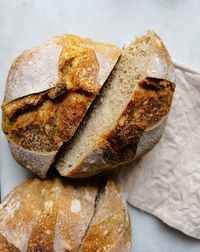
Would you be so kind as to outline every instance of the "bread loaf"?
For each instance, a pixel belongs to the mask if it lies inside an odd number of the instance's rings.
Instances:
[[[90,252],[102,251],[113,252],[126,252],[130,251],[131,241],[131,225],[126,203],[117,186],[110,180],[97,184],[95,181],[83,180],[72,181],[64,179],[59,178],[50,178],[43,180],[38,178],[30,179],[16,188],[8,194],[0,205],[0,247],[8,249],[12,246],[12,250],[6,251],[20,251],[24,252],[29,251],[38,251],[67,252],[65,251]]]
[[[104,170],[108,170],[122,163],[128,162],[142,155],[152,148],[159,140],[166,118],[169,112],[175,87],[175,75],[172,62],[168,53],[160,38],[153,31],[148,31],[146,35],[137,38],[123,51],[121,56],[114,68],[99,96],[96,100],[75,136],[65,147],[57,161],[56,167],[62,176],[73,177],[87,177],[98,173]]]
[[[3,106],[3,130],[7,137],[10,149],[14,158],[23,166],[31,170],[39,176],[44,178],[58,151],[62,144],[70,140],[79,125],[91,103],[101,88],[119,57],[121,50],[115,46],[72,35],[65,34],[48,40],[42,44],[24,52],[17,58],[11,67],[8,77]]]

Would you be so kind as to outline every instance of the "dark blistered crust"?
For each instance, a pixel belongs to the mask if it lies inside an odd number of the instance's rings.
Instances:
[[[140,83],[132,98],[127,107],[120,117],[115,128],[114,128],[106,138],[106,147],[104,152],[103,159],[111,166],[122,163],[131,161],[134,157],[136,153],[138,144],[143,132],[157,126],[158,124],[169,112],[175,87],[175,85],[165,80],[147,79]]]
[[[16,117],[25,111],[37,106],[44,102],[46,100],[47,92],[43,92],[39,94],[30,95],[25,97],[11,102],[7,105],[2,105],[2,108],[4,113],[8,118],[9,119]]]

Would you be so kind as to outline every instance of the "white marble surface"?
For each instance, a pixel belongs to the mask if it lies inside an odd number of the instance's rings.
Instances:
[[[63,33],[74,33],[83,36],[88,36],[99,40],[111,42],[119,46],[123,45],[124,41],[131,41],[135,34],[140,35],[144,33],[147,29],[152,29],[160,35],[168,49],[173,59],[190,65],[200,69],[200,20],[199,16],[200,6],[200,1],[196,0],[126,0],[27,0],[0,0],[0,80],[1,84],[0,95],[0,104],[3,100],[3,94],[8,71],[11,64],[15,57],[21,52],[55,35]],[[174,230],[163,224],[157,219],[131,207],[130,208],[132,219],[133,241],[133,246],[131,251],[136,252],[200,252],[200,241],[188,237]],[[1,131],[0,134],[0,150],[1,192],[3,196],[14,186],[23,180],[27,174],[12,158],[9,152],[6,140]],[[8,176],[2,171],[7,170]]]

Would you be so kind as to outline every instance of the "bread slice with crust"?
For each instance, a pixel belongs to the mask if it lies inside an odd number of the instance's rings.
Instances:
[[[122,163],[128,162],[148,151],[159,140],[161,131],[157,129],[164,125],[164,121],[169,112],[175,87],[175,75],[171,59],[164,45],[158,36],[153,31],[148,31],[146,35],[137,38],[125,49],[103,88],[99,96],[74,138],[66,145],[57,161],[56,167],[62,176],[75,177],[87,177],[98,173],[104,170],[108,170]],[[154,136],[154,141],[149,140],[152,133]],[[147,145],[145,139],[149,138]]]
[[[81,38],[77,36],[64,34],[48,40],[40,45],[26,51],[19,56],[12,65],[8,76],[3,106],[3,130],[8,140],[10,149],[13,156],[22,166],[31,170],[39,176],[44,178],[58,151],[62,144],[70,140],[83,118],[93,100],[100,90],[115,64],[121,52],[119,48],[113,45],[100,42],[85,38]]]
[[[130,251],[131,241],[131,225],[126,202],[123,196],[112,180],[103,180],[97,182],[89,180],[78,180],[72,181],[58,176],[57,178],[48,178],[44,180],[37,178],[30,179],[17,187],[7,195],[0,205],[0,247],[10,248],[11,243],[16,250],[4,250],[7,251],[39,251],[43,252],[47,251],[62,252],[69,251],[73,252],[88,251],[113,251],[126,252]]]

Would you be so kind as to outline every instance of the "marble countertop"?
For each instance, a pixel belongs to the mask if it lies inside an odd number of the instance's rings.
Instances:
[[[17,0],[9,1],[5,0],[0,0],[0,79],[1,83],[0,100],[2,104],[5,84],[9,68],[13,60],[24,50],[30,48],[55,35],[66,33],[73,33],[78,35],[112,43],[122,47],[124,42],[133,40],[135,34],[141,35],[149,29],[153,30],[161,37],[174,60],[182,62],[192,66],[196,68],[200,68],[200,20],[199,15],[200,5],[200,1],[196,0],[101,0]],[[167,226],[157,219],[130,206],[129,207],[131,213],[132,225],[133,244],[131,252],[200,252],[200,241],[191,238]],[[1,131],[0,134],[0,171],[7,168],[10,175],[9,179],[4,177],[1,171],[1,194],[4,195],[14,186],[24,179],[24,169],[19,166],[12,158],[8,148],[6,140]]]

